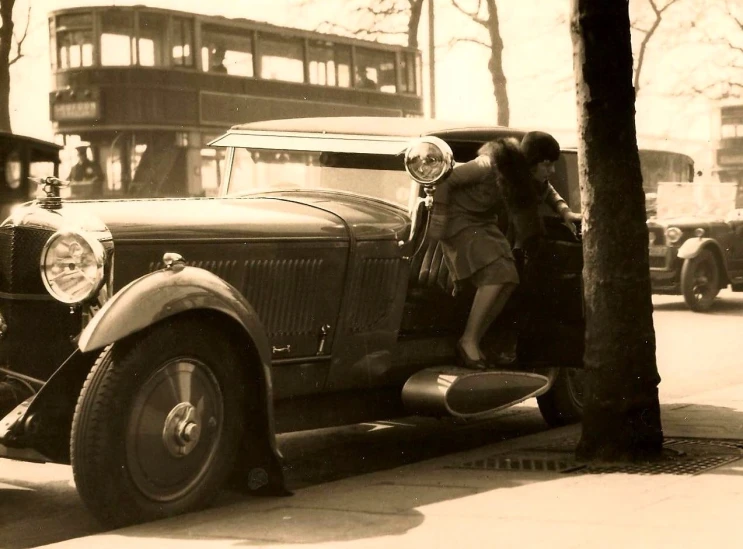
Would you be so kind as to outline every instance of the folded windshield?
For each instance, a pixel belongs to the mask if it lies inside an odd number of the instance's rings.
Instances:
[[[327,190],[348,192],[382,200],[407,208],[417,187],[405,172],[402,155],[368,154],[337,152],[315,152],[260,149],[236,148],[228,183],[227,194],[232,195],[281,190]]]

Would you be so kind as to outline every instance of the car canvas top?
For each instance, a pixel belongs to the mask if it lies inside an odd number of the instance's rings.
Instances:
[[[450,140],[482,143],[500,137],[521,136],[525,131],[494,125],[474,125],[470,123],[418,118],[366,117],[328,117],[265,121],[236,125],[224,135],[211,142],[210,146],[223,147],[232,146],[265,149],[308,151],[325,151],[373,154],[402,154],[411,140],[424,135],[434,135]]]

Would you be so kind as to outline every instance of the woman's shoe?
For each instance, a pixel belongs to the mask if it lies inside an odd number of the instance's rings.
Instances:
[[[456,345],[456,350],[457,364],[461,367],[468,369],[477,370],[486,370],[488,366],[485,360],[481,359],[471,359],[467,354],[464,349],[458,341]]]

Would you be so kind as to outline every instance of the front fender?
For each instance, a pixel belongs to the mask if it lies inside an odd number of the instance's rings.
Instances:
[[[704,249],[709,249],[714,252],[718,253],[723,257],[719,244],[714,239],[708,238],[690,238],[684,242],[678,250],[677,257],[681,259],[691,259],[699,255],[700,252]]]
[[[166,268],[143,276],[131,282],[109,299],[82,332],[77,345],[82,352],[98,349],[115,342],[171,316],[194,309],[207,309],[221,312],[239,322],[254,342],[264,367],[270,364],[271,358],[268,338],[256,312],[246,299],[232,286],[214,274],[201,268],[187,266],[180,268]]]
[[[84,352],[104,347],[169,317],[189,310],[206,309],[222,312],[239,323],[251,339],[258,353],[262,371],[261,403],[252,423],[248,421],[240,464],[234,475],[243,479],[246,486],[255,493],[286,494],[280,454],[275,438],[270,368],[271,356],[268,338],[255,310],[235,288],[214,274],[197,267],[179,266],[168,268],[145,275],[125,286],[106,303],[82,332],[78,344],[79,349]]]

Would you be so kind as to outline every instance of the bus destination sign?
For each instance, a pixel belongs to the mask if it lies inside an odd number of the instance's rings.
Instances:
[[[99,116],[98,102],[93,100],[85,101],[57,103],[53,104],[53,119],[57,121],[70,120],[95,119]]]

